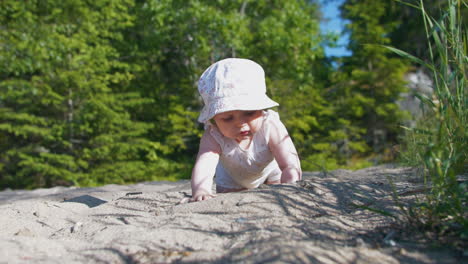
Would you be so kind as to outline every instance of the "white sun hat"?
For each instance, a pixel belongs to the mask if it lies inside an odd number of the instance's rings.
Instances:
[[[263,69],[259,64],[247,59],[229,58],[217,62],[211,65],[201,76],[198,83],[198,90],[205,104],[198,119],[199,122],[204,123],[208,121],[217,114],[229,111],[238,110],[261,110],[280,105],[269,98],[266,94],[265,74]]]

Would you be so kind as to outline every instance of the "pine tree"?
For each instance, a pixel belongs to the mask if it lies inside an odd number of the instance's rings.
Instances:
[[[380,152],[396,141],[400,123],[407,115],[397,106],[396,102],[401,94],[405,89],[404,75],[408,69],[406,64],[401,58],[397,58],[382,46],[391,43],[388,34],[398,26],[398,21],[388,21],[384,19],[387,14],[396,8],[397,3],[390,1],[346,0],[342,7],[342,14],[344,18],[350,20],[347,29],[350,35],[350,43],[348,48],[352,51],[352,56],[345,59],[342,67],[337,75],[341,82],[336,86],[339,88],[338,97],[340,111],[346,119],[351,121],[354,126],[365,129],[362,133],[367,144],[373,148],[374,152]]]
[[[2,155],[0,162],[0,186],[17,188],[40,187],[61,184],[89,185],[113,182],[118,183],[140,181],[148,178],[148,170],[155,172],[154,161],[161,161],[162,166],[169,167],[157,154],[165,151],[161,145],[144,138],[153,125],[149,123],[139,122],[131,111],[152,101],[143,99],[138,92],[128,92],[124,88],[133,77],[127,63],[121,62],[120,55],[112,45],[122,40],[122,30],[132,25],[133,18],[127,12],[133,1],[128,0],[87,2],[79,1],[18,1],[9,0],[1,2],[0,20],[3,28],[0,34],[0,133],[0,151]]]

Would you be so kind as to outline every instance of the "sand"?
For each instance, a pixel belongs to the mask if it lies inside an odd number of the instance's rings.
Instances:
[[[408,240],[398,223],[399,213],[391,197],[392,189],[387,179],[392,179],[398,192],[406,194],[421,187],[411,169],[387,165],[356,171],[338,170],[327,173],[315,172],[304,173],[304,179],[296,184],[266,186],[238,193],[218,194],[216,198],[206,201],[194,203],[179,203],[184,197],[191,197],[190,182],[185,180],[174,182],[149,182],[126,186],[118,185],[108,185],[96,188],[73,188],[59,187],[29,191],[0,191],[0,263],[263,263],[267,262],[282,263],[459,263],[467,260],[450,250],[435,249],[416,241]],[[363,209],[364,207],[381,210],[395,217]]]

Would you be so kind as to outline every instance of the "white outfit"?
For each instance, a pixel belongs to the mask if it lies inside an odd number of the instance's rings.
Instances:
[[[277,123],[282,126],[278,113],[272,110],[263,111],[263,124],[260,130],[255,133],[247,150],[241,148],[235,140],[223,136],[215,125],[207,122],[205,127],[220,146],[221,148],[220,160],[216,169],[216,176],[215,180],[217,185],[224,188],[234,189],[251,188],[255,188],[262,184],[268,179],[269,181],[280,180],[281,176],[281,171],[273,155],[268,146],[270,131],[272,124]]]

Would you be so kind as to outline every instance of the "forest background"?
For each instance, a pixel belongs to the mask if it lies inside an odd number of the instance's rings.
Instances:
[[[215,61],[229,57],[250,58],[265,68],[269,95],[280,104],[278,110],[300,154],[303,170],[327,170],[339,168],[359,168],[396,160],[398,151],[405,147],[401,126],[413,118],[397,105],[402,95],[409,92],[405,75],[420,70],[417,65],[393,53],[381,45],[393,46],[423,59],[429,59],[424,23],[418,10],[393,0],[345,0],[341,8],[341,16],[349,21],[347,30],[351,55],[338,58],[325,56],[323,48],[335,45],[338,35],[321,33],[320,1],[290,0],[286,1],[264,0],[33,0],[25,1],[2,0],[0,7],[0,188],[34,188],[61,185],[91,186],[189,178],[203,128],[196,120],[202,104],[195,87],[200,74]],[[424,0],[426,11],[437,19],[447,0]]]

